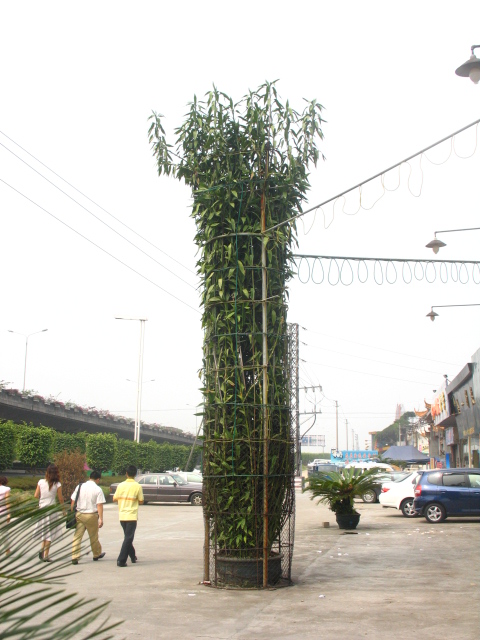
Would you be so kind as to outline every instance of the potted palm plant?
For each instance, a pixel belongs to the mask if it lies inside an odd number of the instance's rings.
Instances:
[[[362,496],[366,491],[371,490],[378,481],[378,470],[374,468],[363,471],[359,473],[359,469],[349,468],[338,472],[322,472],[317,476],[309,478],[307,487],[303,490],[312,492],[311,499],[319,498],[318,503],[327,504],[336,515],[336,520],[340,529],[355,529],[359,523],[360,515],[354,508],[354,498]]]

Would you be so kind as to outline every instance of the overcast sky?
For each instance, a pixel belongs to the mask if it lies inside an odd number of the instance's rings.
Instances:
[[[480,118],[480,86],[456,76],[454,70],[469,57],[471,44],[480,44],[480,2],[325,2],[321,1],[263,2],[28,2],[0,2],[0,217],[1,251],[0,378],[22,389],[26,339],[7,330],[27,335],[48,328],[29,339],[26,387],[41,394],[134,417],[139,346],[139,323],[115,321],[115,316],[146,317],[142,419],[195,432],[202,343],[189,189],[171,178],[158,178],[147,139],[148,117],[153,109],[163,114],[171,143],[194,94],[200,97],[214,84],[237,100],[266,80],[278,79],[279,94],[301,110],[303,98],[315,98],[324,105],[324,161],[312,172],[309,205],[316,205]],[[304,284],[296,277],[290,284],[289,321],[301,325],[301,385],[322,385],[315,401],[322,412],[310,433],[326,435],[326,451],[336,444],[334,401],[339,402],[340,448],[356,433],[362,448],[369,431],[383,429],[393,421],[397,403],[406,410],[421,409],[448,374],[452,379],[480,346],[480,307],[441,309],[434,324],[426,316],[432,305],[480,303],[480,285],[415,282],[408,284]],[[299,253],[388,258],[434,258],[425,245],[437,230],[480,226],[478,182],[480,158],[475,126],[457,138],[455,150],[469,160],[450,155],[450,141],[384,178],[389,191],[369,210],[383,190],[379,179],[364,188],[358,213],[359,191],[342,203],[299,222]],[[437,258],[478,260],[479,231],[439,236],[447,244]],[[301,411],[313,411],[312,395],[302,394]],[[72,201],[18,158],[24,160],[79,203]]]

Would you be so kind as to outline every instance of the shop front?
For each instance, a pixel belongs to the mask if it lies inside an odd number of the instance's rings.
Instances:
[[[471,467],[480,467],[480,406],[477,401],[480,396],[480,349],[472,356],[472,362],[467,364],[447,387],[449,403],[455,415],[456,429],[449,433],[450,448],[458,466]]]

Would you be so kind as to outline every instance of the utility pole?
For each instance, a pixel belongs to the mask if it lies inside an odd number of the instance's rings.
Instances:
[[[134,441],[140,442],[141,418],[141,407],[143,367],[144,341],[145,323],[148,319],[144,318],[138,318],[116,317],[117,320],[132,320],[140,322],[140,336],[139,359],[138,371],[137,388],[136,414],[134,432]]]
[[[348,452],[348,421],[346,418],[345,422],[346,426],[346,449]]]
[[[336,449],[338,452],[339,448],[339,442],[338,423],[338,401],[335,401],[336,411]]]

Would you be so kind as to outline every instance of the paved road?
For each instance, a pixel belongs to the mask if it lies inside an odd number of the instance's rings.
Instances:
[[[114,620],[125,619],[115,638],[162,640],[207,639],[211,640],[318,639],[328,640],[349,639],[441,640],[450,637],[460,640],[475,640],[479,637],[480,619],[480,519],[451,519],[440,525],[430,525],[422,518],[406,519],[399,512],[376,505],[357,503],[362,515],[357,535],[346,535],[337,528],[333,514],[325,506],[317,506],[307,495],[297,492],[296,532],[293,571],[294,586],[266,591],[242,591],[214,589],[202,585],[203,537],[202,509],[188,505],[147,505],[141,508],[135,544],[139,562],[122,569],[115,565],[122,537],[115,504],[105,506],[105,526],[101,533],[101,541],[107,557],[95,564],[88,555],[78,566],[79,573],[66,579],[69,588],[83,595],[96,595],[96,585],[100,586],[102,594],[109,593],[112,600],[109,611]],[[330,521],[330,528],[323,528],[323,521]]]

